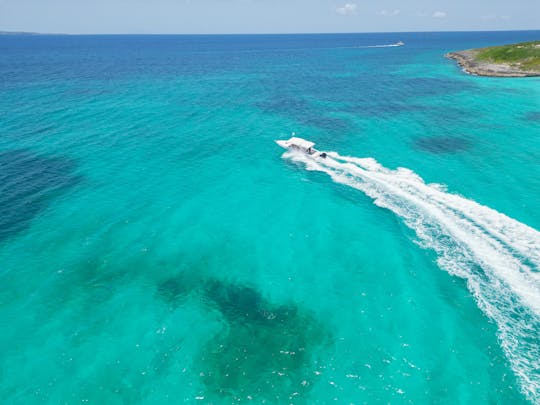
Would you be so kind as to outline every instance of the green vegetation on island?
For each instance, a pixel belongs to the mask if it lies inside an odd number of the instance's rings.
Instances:
[[[449,53],[445,56],[456,60],[463,69],[468,73],[485,76],[514,77],[540,76],[540,41],[531,41],[522,43],[467,50]]]
[[[532,41],[517,44],[498,46],[481,49],[477,56],[478,59],[496,63],[518,64],[522,69],[533,70],[540,70],[540,41]]]

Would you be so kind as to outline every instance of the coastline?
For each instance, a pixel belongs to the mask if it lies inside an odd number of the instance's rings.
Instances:
[[[535,77],[540,76],[540,72],[522,70],[519,68],[509,64],[488,62],[479,60],[476,57],[479,52],[479,50],[470,49],[472,50],[457,51],[448,53],[444,57],[455,60],[458,64],[466,73],[479,76],[498,77]]]

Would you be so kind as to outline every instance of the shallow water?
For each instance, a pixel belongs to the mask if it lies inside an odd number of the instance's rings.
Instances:
[[[1,366],[0,395],[8,402],[162,403],[183,400],[224,403],[249,399],[271,403],[352,402],[522,403],[540,401],[538,310],[540,156],[539,79],[496,79],[467,76],[442,55],[447,51],[537,38],[538,32],[462,33],[236,36],[0,37],[0,262]],[[339,157],[374,158],[321,168],[283,152],[272,140],[289,137],[293,131]],[[404,47],[367,48],[404,40]]]

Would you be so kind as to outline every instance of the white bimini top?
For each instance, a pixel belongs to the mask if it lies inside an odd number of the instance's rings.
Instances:
[[[316,144],[314,143],[301,138],[295,137],[291,137],[287,142],[290,146],[295,145],[302,149],[307,150],[311,148]]]
[[[300,150],[306,152],[308,152],[312,150],[311,148],[315,145],[314,143],[301,138],[295,137],[291,137],[290,139],[286,140],[282,140],[276,141],[279,145],[287,149],[293,149]]]

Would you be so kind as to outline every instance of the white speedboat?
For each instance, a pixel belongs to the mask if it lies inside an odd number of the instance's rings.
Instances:
[[[314,143],[301,138],[296,137],[292,137],[287,140],[277,140],[276,143],[282,147],[290,150],[304,153],[315,157],[319,157],[326,158],[326,153],[321,153],[314,148]]]
[[[398,46],[402,46],[406,44],[405,43],[401,41],[398,42],[394,45]]]

